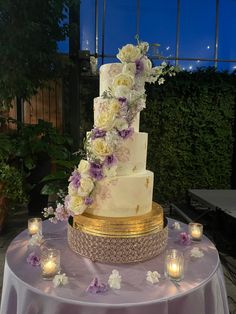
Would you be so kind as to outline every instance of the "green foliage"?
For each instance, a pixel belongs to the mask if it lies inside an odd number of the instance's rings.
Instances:
[[[0,0],[0,102],[0,108],[4,108],[9,107],[13,98],[18,97],[29,100],[32,95],[36,93],[37,89],[45,85],[49,80],[57,78],[62,72],[63,66],[63,61],[57,52],[57,41],[63,40],[68,33],[68,22],[64,22],[67,12],[67,4],[72,1],[56,0]]]
[[[149,134],[148,155],[148,168],[155,172],[154,198],[160,201],[181,201],[185,198],[187,190],[191,188],[222,189],[230,188],[230,179],[232,171],[233,139],[233,127],[234,111],[236,95],[235,91],[236,79],[234,74],[220,73],[212,69],[200,70],[193,73],[185,72],[178,73],[176,77],[167,79],[167,83],[161,86],[153,85],[148,87],[147,108],[143,111],[141,121],[141,128]]]

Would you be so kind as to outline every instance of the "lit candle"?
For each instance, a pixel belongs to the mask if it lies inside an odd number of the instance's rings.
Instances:
[[[179,280],[183,279],[184,271],[184,260],[183,253],[175,249],[171,249],[167,251],[166,250],[165,261],[165,276],[169,278],[176,281],[181,281]]]
[[[42,275],[44,279],[52,279],[60,270],[60,251],[55,249],[50,248],[52,249],[45,248],[42,252],[41,255],[41,267]]]
[[[34,235],[38,233],[42,233],[42,219],[40,218],[32,218],[28,220],[28,232],[30,236]]]
[[[197,223],[190,223],[189,226],[189,232],[192,239],[192,240],[199,241],[201,240],[203,232],[203,226],[201,224]]]

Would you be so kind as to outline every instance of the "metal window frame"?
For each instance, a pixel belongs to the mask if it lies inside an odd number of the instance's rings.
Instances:
[[[213,62],[216,69],[218,68],[218,62],[227,63],[236,63],[236,59],[218,59],[218,54],[219,32],[219,1],[221,0],[216,0],[215,5],[216,14],[215,23],[215,29],[214,52],[214,58],[199,58],[179,57],[179,50],[180,28],[180,20],[181,0],[177,0],[176,25],[176,32],[175,53],[175,57],[163,57],[167,60],[171,60],[175,61],[175,65],[178,65],[179,61],[204,61]],[[107,3],[106,0],[95,0],[95,56],[102,59],[102,65],[104,62],[104,58],[115,58],[115,55],[110,55],[105,53],[105,26],[107,9],[106,7]],[[98,49],[99,42],[98,21],[99,17],[98,10],[98,2],[103,1],[102,27],[102,35],[101,44],[102,46],[101,51],[100,55]],[[136,0],[136,33],[139,37],[140,31],[140,0]],[[158,57],[152,56],[152,60],[159,59]]]

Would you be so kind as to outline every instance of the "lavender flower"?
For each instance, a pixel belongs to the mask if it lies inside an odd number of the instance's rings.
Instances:
[[[110,168],[111,167],[117,164],[118,160],[114,154],[110,155],[105,158],[104,164],[105,166]]]
[[[78,188],[80,185],[80,181],[81,177],[80,173],[76,170],[74,170],[69,178],[69,182],[71,182],[74,188]]]
[[[141,59],[139,59],[135,61],[136,69],[136,74],[138,74],[142,73],[144,69],[144,65]]]
[[[93,202],[93,198],[88,196],[85,198],[85,202],[84,200],[85,205],[91,205]]]
[[[107,289],[107,285],[103,283],[99,283],[98,279],[99,278],[95,277],[90,284],[86,290],[88,292],[93,294],[102,293],[106,292],[108,288]]]
[[[134,131],[135,130],[131,127],[128,128],[121,131],[118,131],[119,136],[123,138],[123,139],[127,139],[131,137],[133,135]]]
[[[94,140],[98,138],[102,138],[105,137],[106,133],[106,132],[105,130],[101,130],[97,128],[93,128],[95,129],[92,129],[91,134],[91,139]]]
[[[182,245],[186,245],[186,246],[191,244],[191,238],[189,234],[185,232],[181,232],[179,235],[179,240]]]
[[[59,203],[58,203],[54,213],[55,214],[55,218],[60,221],[66,221],[68,219],[69,215],[68,211],[67,210],[63,204]]]
[[[89,173],[92,178],[96,180],[101,180],[103,178],[103,174],[102,165],[99,165],[101,164],[95,162],[91,162],[90,165]]]
[[[125,105],[123,104],[127,105],[127,98],[125,97],[119,97],[118,100],[121,104],[121,105]]]
[[[33,252],[31,252],[27,258],[27,263],[34,267],[36,266],[40,266],[40,257],[39,257]]]

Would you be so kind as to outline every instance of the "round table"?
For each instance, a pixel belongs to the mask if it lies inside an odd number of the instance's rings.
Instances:
[[[151,260],[136,264],[110,265],[93,262],[72,252],[68,246],[66,237],[67,225],[63,223],[53,224],[46,220],[43,224],[43,234],[47,245],[52,246],[61,250],[61,264],[62,270],[69,278],[69,283],[64,286],[54,288],[52,281],[42,280],[40,267],[34,267],[25,262],[29,252],[28,246],[29,238],[26,230],[19,234],[11,243],[6,253],[1,310],[1,314],[94,314],[152,314],[156,313],[167,314],[229,314],[224,280],[217,250],[210,240],[204,236],[202,241],[188,246],[183,246],[177,241],[179,233],[187,230],[187,225],[181,223],[181,230],[169,229],[168,247],[175,248],[184,251],[185,261],[185,275],[179,286],[164,277],[164,253]],[[117,269],[122,277],[121,290],[115,290],[110,288],[104,294],[92,294],[85,291],[87,287],[96,275],[102,282],[106,282],[113,269]],[[146,280],[146,272],[157,270],[161,275],[160,282],[153,285]],[[190,251],[196,245],[205,255],[200,258],[192,258]],[[173,220],[169,219],[169,226],[173,225]]]

